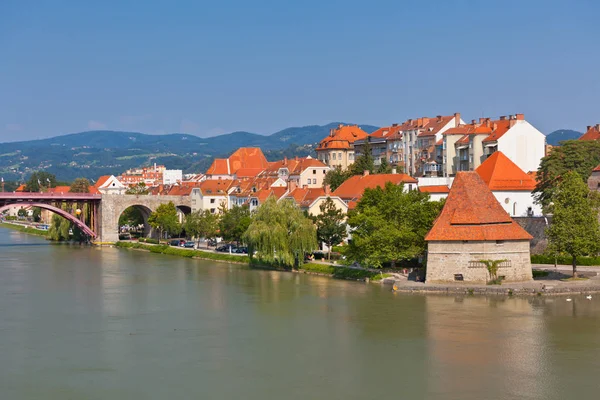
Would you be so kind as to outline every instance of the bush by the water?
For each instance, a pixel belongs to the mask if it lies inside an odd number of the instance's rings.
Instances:
[[[363,279],[368,278],[377,281],[392,275],[390,274],[370,271],[369,270],[343,267],[341,266],[336,266],[324,264],[312,263],[308,263],[302,265],[299,269],[311,272],[331,275],[335,278],[344,279]]]
[[[220,261],[224,261],[241,263],[245,263],[249,262],[249,256],[239,256],[201,251],[199,250],[191,250],[164,245],[159,245],[151,246],[140,243],[130,242],[116,242],[115,247],[127,248],[142,249],[147,250],[153,253],[172,255],[191,258],[199,258]]]
[[[531,255],[531,264],[550,264],[554,265],[555,261],[555,256],[553,255],[541,254]],[[596,266],[600,265],[600,257],[596,256],[597,257],[580,256],[582,257],[577,257],[577,265],[582,266]],[[556,259],[557,264],[562,265],[572,265],[572,257],[564,255],[559,255]]]
[[[139,242],[144,243],[155,244],[159,244],[159,240],[151,238],[144,238],[140,237],[138,240]]]

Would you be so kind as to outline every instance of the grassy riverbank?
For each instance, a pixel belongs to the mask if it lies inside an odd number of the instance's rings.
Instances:
[[[48,235],[48,231],[46,230],[40,230],[22,225],[18,224],[6,223],[0,223],[0,227],[15,230],[23,233],[30,234],[38,236],[47,237]]]
[[[249,256],[241,256],[216,253],[199,250],[184,249],[165,245],[151,245],[133,242],[116,242],[115,246],[121,248],[146,250],[153,253],[171,255],[190,258],[202,259],[221,262],[249,264],[252,268],[286,271],[290,271],[284,269],[266,265],[251,263]],[[357,280],[364,280],[368,278],[373,281],[378,281],[391,276],[390,274],[377,272],[366,270],[316,263],[309,263],[301,265],[298,271],[314,274],[330,276],[338,279]]]

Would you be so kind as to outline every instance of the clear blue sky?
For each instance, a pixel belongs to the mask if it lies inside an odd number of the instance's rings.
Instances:
[[[169,0],[122,1],[0,0],[0,142],[45,137],[93,129],[127,130],[154,133],[184,132],[204,136],[239,130],[269,134],[285,127],[343,121],[382,125],[416,117],[461,112],[464,119],[524,112],[527,119],[545,133],[561,128],[581,130],[600,121],[600,2],[592,0],[554,1],[450,1],[355,1],[351,0],[255,1],[199,1]]]

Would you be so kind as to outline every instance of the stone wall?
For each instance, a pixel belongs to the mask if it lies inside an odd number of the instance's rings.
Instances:
[[[455,274],[462,274],[464,282],[485,283],[488,279],[488,272],[486,266],[477,261],[482,260],[508,260],[507,265],[498,268],[498,276],[505,276],[504,280],[508,282],[527,281],[532,280],[532,274],[529,244],[529,240],[520,240],[516,241],[504,241],[500,243],[493,241],[440,242],[434,241],[428,243],[426,283],[455,282]]]
[[[539,216],[537,217],[513,217],[513,220],[516,222],[531,235],[534,236],[530,243],[530,250],[531,254],[543,254],[548,245],[548,240],[545,231],[551,222],[551,216]]]
[[[118,222],[120,216],[128,207],[135,206],[141,210],[145,220],[146,221],[151,212],[155,210],[159,205],[172,201],[176,206],[191,209],[191,201],[190,196],[163,196],[141,195],[111,195],[107,194],[102,196],[102,200],[99,209],[98,221],[100,220],[97,240],[101,242],[115,242],[119,241]],[[145,234],[147,236],[151,234],[151,230],[147,227]]]

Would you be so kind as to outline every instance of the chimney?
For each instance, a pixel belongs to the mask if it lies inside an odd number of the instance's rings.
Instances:
[[[596,124],[596,126],[595,124],[596,130],[600,131],[600,124]]]
[[[407,121],[409,125],[412,125],[413,121],[412,119],[408,119]]]
[[[368,170],[364,170],[363,172],[363,176],[368,176],[370,173],[370,171]]]
[[[455,125],[456,126],[458,126],[460,123],[461,117],[460,113],[454,113]]]
[[[442,116],[440,115],[438,115],[436,116],[437,122],[441,122],[442,118]]]
[[[397,174],[397,170],[394,166],[394,168],[392,168],[391,173],[393,174]]]
[[[392,127],[397,127],[398,125],[398,123],[394,123],[393,122]]]
[[[288,181],[288,190],[290,193],[294,191],[297,187],[296,181],[292,180]]]
[[[478,120],[473,119],[472,121],[471,119],[471,124],[474,125],[476,125],[477,121]]]
[[[340,123],[338,126],[338,128],[342,128],[343,126],[344,125]]]
[[[429,120],[429,118],[427,117],[423,117],[422,120],[423,126],[428,124]]]
[[[418,127],[422,126],[423,120],[423,118],[418,118],[417,121],[417,126],[420,126]]]
[[[330,185],[325,185],[324,188],[325,195],[329,196],[331,193],[331,189]]]
[[[506,116],[500,116],[500,118],[499,118],[501,121],[506,120]]]
[[[509,125],[510,129],[511,128],[515,125],[517,120],[516,117],[517,116],[512,115],[508,118],[510,118]]]
[[[287,166],[287,158],[285,155],[283,162],[284,167],[286,164]]]
[[[479,124],[484,124],[484,123],[486,119],[484,118],[479,118]]]
[[[591,130],[592,128],[592,126],[587,126],[587,131]]]
[[[519,114],[516,114],[515,117],[517,120],[524,120],[524,114],[522,113]]]

